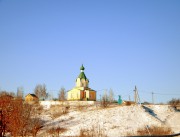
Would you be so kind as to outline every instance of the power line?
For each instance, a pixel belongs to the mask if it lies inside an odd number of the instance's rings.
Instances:
[[[153,92],[153,94],[164,95],[180,95],[180,94],[174,93],[163,93]],[[152,92],[140,91],[139,92],[143,93],[152,94]]]
[[[165,93],[155,93],[153,94],[162,95],[180,95],[180,94],[175,94],[171,93],[173,94]]]

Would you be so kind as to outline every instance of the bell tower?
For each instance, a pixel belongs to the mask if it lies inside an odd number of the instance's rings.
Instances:
[[[82,63],[82,66],[80,68],[80,73],[77,79],[76,80],[76,87],[81,87],[88,88],[89,84],[89,81],[86,76],[84,72],[85,69]]]

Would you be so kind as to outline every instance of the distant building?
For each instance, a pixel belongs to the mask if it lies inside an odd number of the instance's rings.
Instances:
[[[38,101],[40,99],[34,94],[29,94],[25,96],[25,101],[28,101],[26,102],[31,101]]]
[[[66,99],[71,100],[84,100],[88,101],[88,100],[92,101],[96,101],[96,91],[90,88],[89,87],[89,81],[86,76],[84,72],[85,69],[83,65],[80,67],[80,71],[81,71],[77,79],[76,80],[76,88],[75,86],[72,90],[68,91],[68,98]]]

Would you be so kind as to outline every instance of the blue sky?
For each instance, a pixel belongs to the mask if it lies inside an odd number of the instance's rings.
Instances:
[[[46,84],[48,92],[52,93],[54,97],[58,95],[58,91],[62,86],[69,90],[75,86],[75,80],[80,72],[79,68],[83,62],[85,69],[85,73],[90,81],[90,87],[96,90],[98,96],[103,93],[103,90],[112,88],[116,96],[121,95],[123,99],[128,99],[129,95],[133,98],[133,89],[136,84],[142,101],[147,101],[151,102],[151,92],[160,93],[154,95],[156,102],[165,102],[171,99],[180,97],[180,8],[180,0],[145,0],[112,0],[97,1],[95,0],[88,1],[70,0],[56,0],[52,1],[48,0],[34,0],[28,1],[20,0],[12,1],[0,0],[0,90],[16,91],[18,87],[23,87],[25,94],[32,92],[37,84]]]

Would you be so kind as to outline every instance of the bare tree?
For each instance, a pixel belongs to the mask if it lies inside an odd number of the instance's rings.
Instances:
[[[108,106],[109,102],[108,98],[107,91],[104,91],[104,93],[102,97],[101,104],[102,107],[106,108]]]
[[[61,101],[65,101],[66,99],[66,93],[65,88],[62,87],[59,92],[59,100]]]
[[[37,97],[42,99],[45,100],[47,96],[46,90],[46,86],[44,83],[43,85],[40,84],[36,85],[36,86],[34,90],[34,92]]]
[[[15,97],[15,93],[13,92],[9,92],[9,95],[13,97]]]
[[[35,95],[39,98],[41,98],[41,89],[42,85],[39,84],[38,86],[37,84],[34,90]]]
[[[18,87],[17,90],[17,97],[22,98],[23,98],[23,87]]]
[[[169,101],[168,100],[168,104],[175,108],[176,110],[177,108],[177,106],[180,105],[180,97],[179,99],[177,98],[178,99],[174,98],[172,99]]]
[[[46,90],[47,92],[46,85],[44,83],[42,86],[42,96],[44,101],[47,97],[47,93]]]
[[[109,94],[109,101],[111,104],[114,100],[114,93],[112,89],[110,89]]]

